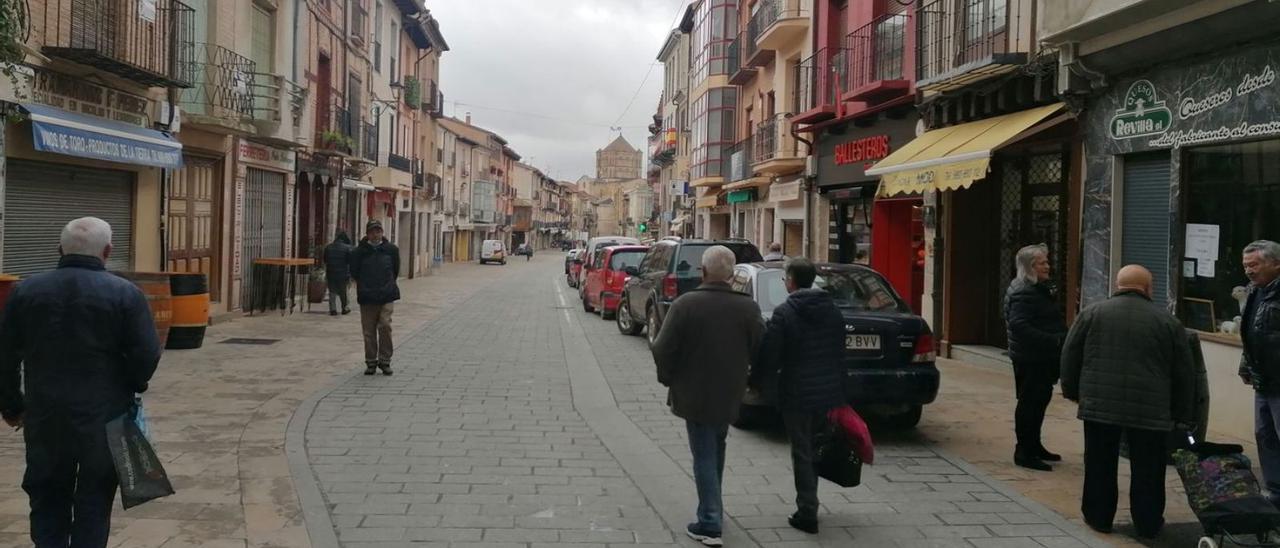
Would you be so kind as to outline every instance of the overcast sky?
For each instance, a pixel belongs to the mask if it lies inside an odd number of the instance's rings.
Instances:
[[[474,124],[502,135],[527,163],[533,164],[558,179],[572,181],[583,175],[594,175],[595,151],[607,145],[616,135],[609,126],[624,126],[623,134],[632,145],[644,151],[647,147],[647,125],[651,122],[662,87],[662,66],[654,66],[629,111],[618,121],[641,82],[686,3],[682,0],[427,0],[428,5],[451,49],[443,55],[440,83],[446,99],[446,114],[462,119],[469,110]]]

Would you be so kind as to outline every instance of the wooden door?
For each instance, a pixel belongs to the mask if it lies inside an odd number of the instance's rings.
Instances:
[[[167,190],[169,211],[167,223],[168,235],[168,251],[167,270],[172,272],[201,273],[207,274],[212,301],[219,301],[218,252],[220,231],[219,200],[221,189],[221,160],[189,156],[184,156],[184,168],[175,172],[169,182]]]

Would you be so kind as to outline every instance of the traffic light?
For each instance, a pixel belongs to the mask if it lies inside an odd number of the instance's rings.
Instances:
[[[639,233],[647,233],[647,224],[646,222],[643,222],[639,223],[638,228]]]

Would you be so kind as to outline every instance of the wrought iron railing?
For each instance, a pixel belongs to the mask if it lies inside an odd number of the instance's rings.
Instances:
[[[844,48],[822,48],[799,64],[796,74],[795,112],[800,113],[823,107],[828,107],[838,104],[842,92],[847,85],[848,53]]]
[[[753,137],[749,135],[748,137],[725,149],[722,161],[722,173],[727,181],[732,182],[740,181],[754,177],[754,172],[752,168],[754,147],[753,146]]]
[[[284,109],[288,108],[291,115],[291,123],[294,128],[300,127],[308,93],[308,89],[278,74],[255,72],[251,82],[253,89],[253,116],[254,120],[281,121]]]
[[[759,18],[758,32],[762,34],[766,32],[776,23],[782,19],[801,17],[808,14],[809,10],[806,0],[762,0],[759,10],[753,19]]]
[[[42,52],[47,55],[95,67],[144,85],[170,87],[189,87],[193,84],[192,65],[197,50],[193,47],[195,10],[177,0],[46,0],[42,13],[44,42]]]
[[[377,126],[368,122],[361,122],[361,156],[365,159],[376,163],[378,159],[379,147],[379,132]]]
[[[890,14],[882,17],[852,32],[844,38],[850,61],[849,80],[846,91],[858,89],[874,82],[904,79],[905,43],[908,21],[907,14]]]
[[[319,113],[315,124],[316,136],[316,143],[321,149],[337,151],[349,155],[354,155],[356,151],[359,137],[357,133],[358,121],[337,99],[331,99]]]
[[[388,166],[394,169],[405,172],[410,173],[413,171],[412,160],[407,157],[392,153],[388,157]]]
[[[1005,0],[924,0],[916,10],[917,54],[917,81],[935,80],[967,64],[988,59],[999,54],[1022,51],[1027,44],[1021,44],[1021,33],[1010,32],[1010,21],[1018,18],[1022,3]],[[1016,13],[1010,13],[1011,7]]]
[[[742,39],[742,53],[744,59],[748,59],[754,56],[760,49],[757,43],[763,28],[762,18],[763,18],[762,12],[756,12],[748,22],[746,28],[740,35]]]
[[[254,117],[255,94],[257,90],[255,65],[253,61],[226,48],[214,44],[201,43],[193,45],[196,53],[191,72],[191,87],[182,91],[179,102],[188,113],[232,120],[250,119]]]
[[[726,54],[726,71],[731,77],[740,71],[743,65],[743,52],[742,45],[745,31],[738,34],[735,38],[728,46]]]
[[[761,122],[755,129],[753,160],[756,163],[764,162],[776,159],[795,158],[799,156],[799,142],[791,135],[790,126],[791,113],[779,113],[771,118]]]

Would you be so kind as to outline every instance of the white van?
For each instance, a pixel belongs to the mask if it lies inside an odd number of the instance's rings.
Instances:
[[[503,242],[499,240],[483,240],[479,262],[483,264],[495,262],[506,265],[506,255]]]

